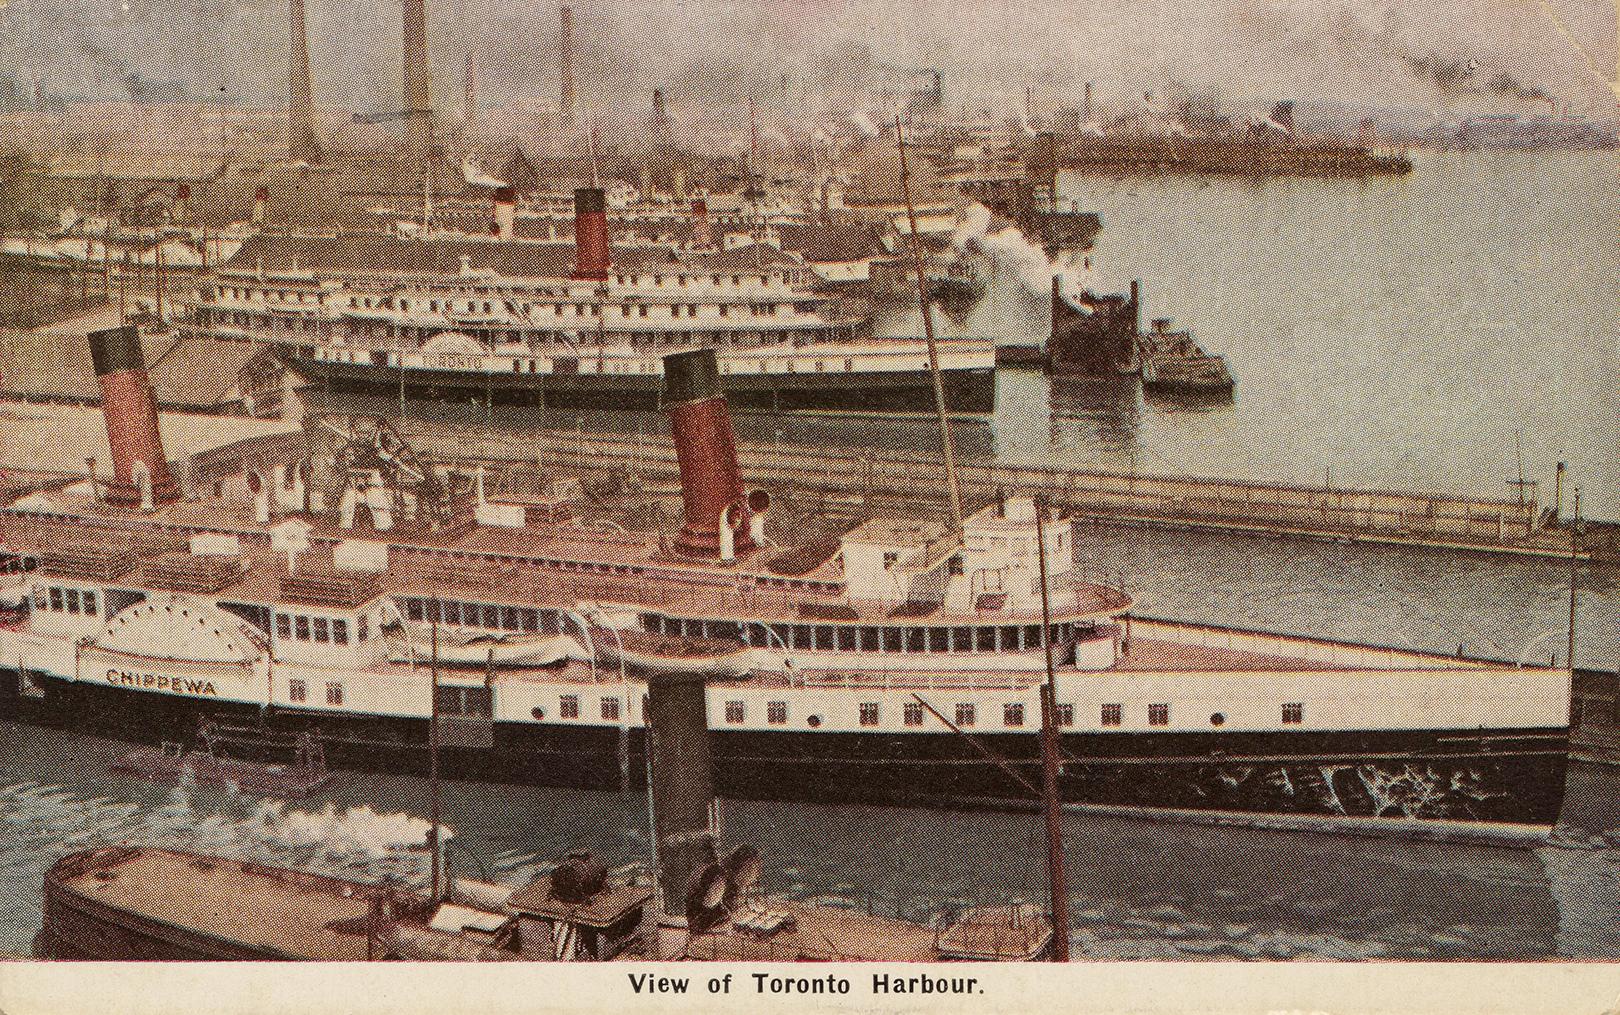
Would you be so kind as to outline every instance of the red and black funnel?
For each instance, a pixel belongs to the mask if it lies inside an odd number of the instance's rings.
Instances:
[[[754,545],[748,531],[749,508],[743,494],[732,423],[720,379],[717,357],[712,349],[701,349],[665,356],[661,401],[670,418],[681,476],[684,522],[676,547],[688,553],[718,556],[721,548],[720,527],[729,521],[734,531],[732,546],[737,553]]]
[[[134,506],[143,503],[143,486],[149,486],[153,505],[179,499],[179,490],[170,475],[159,428],[158,416],[137,327],[126,326],[90,333],[88,337],[94,369],[101,387],[103,408],[115,474],[106,497],[110,503]]]
[[[606,202],[604,190],[594,187],[575,189],[575,279],[605,281],[611,268],[611,250],[606,214]]]

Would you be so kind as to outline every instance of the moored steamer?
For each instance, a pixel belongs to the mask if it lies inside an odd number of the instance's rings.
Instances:
[[[733,402],[749,410],[914,413],[932,410],[932,377],[926,345],[918,338],[874,336],[867,319],[838,311],[802,258],[762,243],[736,248],[611,245],[602,190],[582,187],[576,194],[574,245],[512,238],[508,204],[492,236],[428,236],[253,237],[223,264],[175,323],[184,336],[269,346],[294,373],[335,390],[588,410],[656,408],[664,356],[703,347],[716,351]],[[986,415],[995,409],[994,346],[989,339],[955,338],[940,342],[939,360],[951,412]]]
[[[5,708],[25,718],[148,737],[194,730],[198,713],[320,734],[333,765],[415,769],[425,763],[425,721],[434,703],[455,722],[445,770],[457,776],[612,787],[640,782],[648,672],[687,668],[710,673],[706,704],[718,789],[725,795],[973,804],[1027,803],[1025,788],[981,754],[967,733],[1034,780],[1046,638],[1053,644],[1065,800],[1129,812],[1413,832],[1537,835],[1558,819],[1567,751],[1569,671],[1132,618],[1130,595],[1076,575],[1070,526],[1041,521],[1034,501],[1010,496],[967,516],[960,529],[921,518],[874,518],[845,533],[822,555],[807,555],[771,526],[769,498],[744,496],[716,356],[705,350],[668,357],[663,376],[681,467],[685,521],[679,533],[601,531],[493,498],[440,510],[422,489],[383,491],[379,475],[350,474],[343,490],[306,487],[299,466],[255,487],[239,476],[185,500],[135,474],[113,478],[123,506],[89,483],[33,495],[5,509],[5,542],[29,590],[26,609],[0,633]],[[548,642],[566,651],[554,661],[492,655],[493,642]],[[1044,528],[1051,624],[1043,629],[1035,539]],[[488,632],[483,658],[447,658],[478,641],[466,632]],[[131,463],[162,453],[140,445]]]

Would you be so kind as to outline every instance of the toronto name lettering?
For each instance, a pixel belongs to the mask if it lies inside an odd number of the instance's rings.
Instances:
[[[211,681],[145,673],[138,673],[114,669],[109,669],[106,674],[107,681],[111,684],[179,694],[202,695],[217,695],[217,690]]]

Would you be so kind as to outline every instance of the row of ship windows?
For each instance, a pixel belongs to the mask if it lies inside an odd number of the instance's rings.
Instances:
[[[349,625],[347,619],[277,613],[275,619],[276,634],[279,639],[305,641],[343,645],[349,644]],[[362,615],[356,619],[355,639],[358,643],[368,639],[368,619]]]
[[[464,309],[451,301],[428,300],[428,310],[432,313],[478,313],[492,314],[497,311],[488,300],[483,302],[481,312],[473,301],[466,302]],[[557,303],[548,305],[556,317],[570,313],[574,316],[602,317],[605,305],[596,303]],[[667,306],[671,317],[697,317],[702,307],[713,306],[721,318],[730,316],[731,304],[656,304],[656,306]],[[775,316],[784,311],[791,311],[792,304],[746,304],[752,316]],[[649,317],[654,304],[618,304],[622,317]],[[519,312],[510,302],[502,304],[505,311],[514,315]],[[532,314],[535,308],[530,304],[522,304],[522,314]],[[400,300],[401,311],[410,310],[409,300]]]
[[[655,365],[642,361],[634,363],[613,363],[598,359],[597,373],[633,373],[647,374],[655,372]],[[518,358],[512,361],[512,372],[523,373],[539,373],[539,360]],[[753,373],[773,373],[773,366],[782,361],[761,360],[752,362]],[[727,375],[748,371],[746,363],[743,370],[736,369],[738,365],[728,361],[721,364],[721,373]],[[785,369],[774,372],[797,373],[797,362],[791,359],[785,361]],[[844,358],[842,362],[842,372],[853,372],[853,358]],[[814,363],[815,372],[827,372],[827,361],[817,359]],[[351,363],[360,361],[350,358]],[[837,368],[836,361],[834,367],[835,373]]]
[[[978,709],[976,703],[955,703],[953,724],[959,727],[972,727],[977,725]],[[1026,711],[1024,703],[1003,704],[1003,725],[1012,729],[1026,726]],[[1100,705],[1099,726],[1114,727],[1123,725],[1124,709],[1122,704],[1111,703]],[[858,705],[859,724],[863,726],[877,726],[881,724],[881,710],[879,702],[865,702]],[[1168,703],[1154,703],[1147,706],[1148,726],[1167,726],[1170,722],[1170,707]],[[767,705],[766,723],[784,726],[788,721],[788,707],[786,701],[769,701]],[[924,723],[925,707],[913,701],[904,705],[902,720],[905,726],[918,726]],[[1281,720],[1283,724],[1303,724],[1304,703],[1286,703],[1281,706]],[[746,722],[746,707],[743,701],[728,701],[725,705],[725,719],[728,724],[740,724]],[[1060,702],[1056,707],[1056,723],[1060,726],[1073,726],[1075,722],[1074,704]],[[1218,726],[1225,724],[1225,714],[1217,712],[1210,716],[1211,725]],[[821,725],[819,716],[812,715],[806,720],[811,727]]]
[[[96,592],[53,587],[48,589],[36,589],[33,596],[33,608],[36,610],[98,616],[98,597]]]
[[[307,702],[308,698],[308,691],[306,681],[300,678],[291,678],[289,682],[289,701],[297,703]],[[344,684],[336,682],[328,682],[325,686],[325,700],[327,705],[340,706],[344,703]]]
[[[234,287],[220,287],[219,292],[221,298],[242,299],[275,299],[287,302],[318,303],[320,298],[319,293]],[[746,276],[713,274],[709,278],[712,285],[719,286],[728,281],[732,285],[742,285],[745,279],[757,279],[760,285],[772,285],[773,277],[769,275]],[[701,281],[700,277],[683,275],[675,276],[652,275],[648,278],[655,287],[663,287],[666,277],[682,287]],[[642,275],[614,275],[616,285],[638,285],[642,283]],[[369,307],[380,305],[386,301],[375,298],[353,297],[349,302]],[[780,276],[781,283],[791,285],[803,281],[801,273],[795,272]],[[483,312],[492,312],[493,301],[482,301]],[[513,301],[500,301],[509,311],[514,309]],[[476,301],[466,301],[468,312],[474,311]],[[523,303],[524,312],[531,312],[533,304]]]
[[[852,328],[820,328],[794,331],[751,332],[717,331],[666,334],[661,332],[616,332],[615,337],[627,337],[632,345],[641,346],[676,345],[698,340],[729,348],[760,346],[791,340],[800,341],[849,341],[855,336]],[[289,320],[275,315],[227,311],[217,313],[212,319],[223,327],[255,328],[268,332],[298,332],[325,335],[339,334],[383,338],[397,335],[417,338],[424,341],[437,332],[433,329],[416,329],[391,325],[344,324],[307,318]],[[527,336],[535,340],[553,342],[560,341],[557,333],[541,330],[506,329],[489,330],[469,329],[472,335],[494,342],[525,342]],[[566,340],[575,344],[590,342],[591,336],[584,335]],[[723,308],[720,316],[727,316]]]
[[[411,597],[399,597],[398,602],[410,621],[430,621],[435,619],[440,623],[518,632],[555,632],[560,624],[558,611],[443,600],[432,601],[427,599]]]
[[[474,313],[493,314],[502,310],[509,314],[532,315],[537,305],[527,303],[516,305],[509,301],[503,301],[498,305],[491,301],[482,301],[481,306],[475,301],[462,302],[435,299],[426,301],[429,313]],[[597,303],[554,303],[540,307],[549,307],[555,316],[567,315],[600,317],[605,305]],[[697,317],[703,307],[713,306],[721,317],[728,317],[732,308],[730,304],[656,304],[668,307],[672,317]],[[746,304],[752,316],[775,316],[783,312],[792,310],[792,304]],[[648,317],[653,304],[618,304],[623,317],[633,316]],[[352,298],[349,305],[369,309],[382,309],[387,305],[384,300]],[[410,299],[400,299],[398,308],[404,312],[410,311]]]
[[[954,726],[965,728],[977,726],[978,708],[977,703],[955,703],[953,719]],[[1003,704],[1002,723],[1006,728],[1022,728],[1026,726],[1026,706],[1015,702]],[[1100,705],[1099,725],[1103,727],[1122,727],[1124,719],[1124,705],[1116,703]],[[867,727],[881,726],[881,705],[876,702],[863,702],[858,705],[859,725]],[[766,705],[766,722],[772,725],[786,725],[790,719],[787,701],[768,701]],[[1170,704],[1154,702],[1146,707],[1149,726],[1168,726],[1170,722]],[[581,700],[579,695],[562,695],[559,701],[559,718],[578,719],[581,714]],[[746,702],[733,700],[724,704],[724,719],[727,724],[738,725],[746,723]],[[912,701],[903,706],[902,722],[907,726],[922,726],[925,721],[925,706]],[[617,721],[621,716],[621,701],[619,697],[605,696],[598,701],[602,720]],[[1298,702],[1281,704],[1281,722],[1286,725],[1302,724],[1304,720],[1304,704]],[[1056,707],[1056,724],[1062,727],[1075,726],[1075,706],[1071,703],[1059,703]],[[1220,726],[1226,722],[1223,712],[1210,715],[1211,725]],[[812,714],[805,719],[811,727],[821,726],[821,716]],[[543,718],[543,711],[536,709],[536,718]]]
[[[657,614],[643,614],[641,623],[646,631],[667,636],[739,639],[750,645],[804,650],[873,652],[880,653],[1022,651],[1041,648],[1041,624],[956,627],[862,627],[845,625],[767,624],[673,618]],[[1067,622],[1051,625],[1050,636],[1054,644],[1093,634],[1095,627],[1090,623]]]
[[[728,277],[731,285],[742,285],[745,278],[751,280],[757,278],[760,285],[770,284],[772,276],[766,275],[751,276],[714,274],[710,276],[711,284],[720,286]],[[702,276],[674,275],[675,276],[654,274],[648,277],[654,286],[663,286],[665,278],[675,280],[679,285],[684,287],[691,281],[699,281]],[[640,285],[643,277],[636,274],[615,274],[614,279],[617,284]],[[790,284],[799,281],[798,273],[790,273],[782,276],[782,280]]]

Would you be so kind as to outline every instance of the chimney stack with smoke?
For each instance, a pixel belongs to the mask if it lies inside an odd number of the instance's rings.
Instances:
[[[559,126],[564,133],[574,130],[576,97],[573,71],[573,15],[571,6],[560,6],[559,68],[560,72]]]
[[[575,262],[574,279],[606,281],[611,267],[610,241],[606,215],[605,192],[600,188],[588,187],[575,190]]]
[[[289,160],[315,164],[321,157],[315,133],[311,75],[304,0],[289,0],[290,32],[288,131],[287,138]]]
[[[94,370],[100,383],[103,409],[115,476],[107,491],[105,501],[116,505],[150,507],[176,500],[181,494],[170,475],[159,429],[158,416],[137,327],[130,325],[88,334]]]
[[[402,0],[403,52],[403,93],[406,124],[405,144],[408,154],[425,166],[430,156],[433,139],[432,116],[429,93],[425,0]]]
[[[665,94],[662,89],[655,89],[652,95],[654,124],[661,127],[667,125],[668,119]]]

